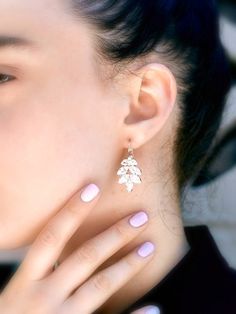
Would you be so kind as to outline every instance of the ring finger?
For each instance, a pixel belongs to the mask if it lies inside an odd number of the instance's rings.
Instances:
[[[137,273],[144,267],[150,259],[152,259],[155,248],[154,243],[147,241],[127,255],[118,261],[118,262],[94,275],[83,285],[75,291],[73,295],[64,302],[62,313],[78,313],[88,314],[92,313],[96,310],[111,296],[125,284]],[[88,296],[90,297],[88,301]]]
[[[86,242],[76,250],[51,274],[45,280],[47,287],[52,290],[62,282],[63,284],[58,292],[57,297],[63,300],[69,296],[71,292],[84,282],[97,268],[100,265],[123,246],[133,239],[147,226],[148,216],[145,212],[141,211],[124,218],[101,233]]]

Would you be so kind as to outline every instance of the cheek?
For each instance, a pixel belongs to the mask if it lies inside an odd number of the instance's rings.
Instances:
[[[104,117],[102,110],[97,110],[95,102],[101,106],[102,101],[91,99],[85,103],[85,99],[77,99],[72,102],[57,100],[41,99],[39,95],[36,101],[32,99],[24,104],[19,102],[16,107],[7,108],[0,116],[0,145],[1,149],[0,160],[0,225],[1,231],[0,248],[14,248],[29,244],[48,220],[74,192],[90,180],[96,180],[101,184],[105,184],[110,172],[108,160],[111,160],[115,145],[111,134],[112,121]]]

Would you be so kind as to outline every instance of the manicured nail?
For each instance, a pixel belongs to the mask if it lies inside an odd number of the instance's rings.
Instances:
[[[150,306],[145,312],[145,314],[160,314],[160,309],[158,307],[154,306]]]
[[[91,201],[92,200],[96,197],[100,190],[99,189],[97,185],[92,183],[88,185],[83,189],[83,190],[80,196],[82,200],[82,201],[87,202]]]
[[[148,215],[143,211],[141,211],[132,216],[129,220],[130,225],[134,227],[138,227],[144,225],[148,220]]]
[[[141,246],[138,250],[138,254],[142,257],[145,257],[149,255],[153,252],[155,248],[153,243],[148,241],[143,244]]]

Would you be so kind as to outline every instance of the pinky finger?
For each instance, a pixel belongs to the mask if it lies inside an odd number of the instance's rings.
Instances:
[[[78,309],[81,313],[92,313],[95,311],[111,296],[125,284],[137,273],[145,266],[150,259],[152,259],[155,248],[154,244],[148,241],[147,241],[127,255],[119,260],[119,261],[94,275],[86,282],[76,290],[74,294],[65,301],[65,313],[78,313]]]
[[[156,306],[152,306],[148,305],[150,306],[146,306],[130,313],[131,314],[161,314],[160,309]]]

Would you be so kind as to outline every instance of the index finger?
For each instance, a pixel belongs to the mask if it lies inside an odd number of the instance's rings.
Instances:
[[[31,280],[41,280],[52,268],[67,242],[86,218],[98,199],[97,195],[99,195],[100,190],[96,184],[92,183],[73,195],[66,204],[46,225],[39,234],[27,253],[25,258],[19,268],[19,271],[29,278]]]

